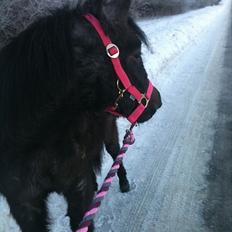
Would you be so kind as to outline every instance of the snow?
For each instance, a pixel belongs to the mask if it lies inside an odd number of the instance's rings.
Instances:
[[[150,78],[158,89],[161,88],[165,96],[165,85],[170,85],[177,80],[174,73],[171,79],[164,73],[168,66],[175,58],[185,52],[187,48],[196,45],[201,42],[205,35],[209,35],[210,28],[214,25],[222,25],[225,16],[228,12],[231,1],[225,0],[218,6],[209,7],[180,15],[141,21],[139,23],[149,38],[152,50],[152,52],[143,47],[143,57],[145,66],[148,71]],[[126,158],[126,164],[129,176],[136,173],[131,169],[138,167],[138,162],[141,162],[141,158],[144,157],[144,167],[150,163],[156,163],[161,166],[167,162],[166,157],[159,159],[155,157],[146,156],[146,152],[150,153],[153,148],[158,146],[159,142],[162,142],[164,135],[160,134],[160,138],[155,136],[150,129],[158,125],[159,132],[173,122],[164,121],[161,110],[154,118],[147,123],[134,129],[137,141]],[[135,200],[135,195],[138,194],[138,189],[146,181],[148,169],[140,167],[139,176],[130,177],[131,188],[131,192],[127,194],[121,194],[118,190],[118,184],[115,180],[109,195],[105,201],[105,206],[113,205],[107,208],[107,214],[101,209],[96,220],[96,231],[104,231],[101,229],[104,225],[105,231],[113,231],[110,225],[119,215],[125,213],[118,210],[116,215],[113,211],[117,199],[123,199],[124,203],[129,209],[132,204],[136,204],[136,212],[140,212],[141,215],[148,214],[148,217],[152,217],[148,212],[144,212],[145,208]],[[67,211],[67,205],[64,198],[53,192],[48,198],[49,218],[51,222],[51,231],[58,232],[70,231],[69,226],[69,218],[65,216]],[[19,230],[10,214],[8,205],[3,197],[0,197],[0,232],[17,232]],[[102,173],[98,180],[99,184],[101,183],[112,162],[111,158],[107,155],[105,155]],[[161,169],[155,169],[152,174],[149,181],[154,184],[158,184],[159,177],[161,174]],[[125,130],[129,125],[125,120],[119,119],[120,137],[122,138]],[[155,205],[156,209],[160,209],[159,202],[168,196],[162,196],[159,191]],[[169,179],[175,174],[175,170],[172,174],[168,168],[164,173]],[[143,230],[136,228],[132,231],[150,231],[144,226]],[[147,141],[152,139],[152,144],[150,148],[147,147]],[[190,95],[187,96],[186,105],[192,100]],[[176,109],[177,116],[181,113],[182,107]],[[169,141],[168,143],[174,146],[175,141]],[[173,207],[180,199],[177,199],[172,205]],[[196,84],[196,80],[192,80],[192,85]],[[162,190],[166,190],[163,182]],[[169,160],[170,164],[175,161],[173,156],[173,161]],[[146,190],[145,195],[150,194]],[[165,150],[166,154],[171,151]],[[174,130],[169,132],[174,134]],[[186,177],[191,179],[191,175]],[[183,85],[179,88],[185,88]],[[150,185],[149,188],[155,187]],[[172,191],[176,191],[175,187]],[[201,61],[196,60],[196,63]],[[186,84],[191,85],[191,82]],[[200,120],[196,118],[193,120]],[[169,98],[171,97],[169,92]],[[196,221],[198,220],[196,215]]]
[[[164,69],[167,64],[178,54],[182,52],[190,43],[196,43],[196,40],[202,37],[200,35],[222,15],[224,10],[228,8],[228,1],[223,1],[220,6],[208,7],[198,10],[187,13],[181,15],[161,18],[154,20],[147,20],[139,24],[143,29],[149,38],[153,49],[153,54],[149,54],[149,52],[145,52],[144,60],[147,65],[147,69],[155,76]]]

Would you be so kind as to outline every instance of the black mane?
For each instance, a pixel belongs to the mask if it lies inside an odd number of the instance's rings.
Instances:
[[[6,126],[9,128],[15,120],[15,117],[20,118],[26,118],[31,114],[33,114],[35,109],[40,107],[46,102],[48,98],[56,100],[57,88],[62,92],[63,90],[64,82],[67,82],[72,75],[73,65],[72,61],[71,38],[70,30],[71,26],[71,17],[74,17],[66,10],[58,10],[52,15],[39,20],[32,25],[18,36],[0,52],[0,127],[2,128]],[[6,125],[8,121],[9,125]]]
[[[149,44],[148,39],[146,35],[141,29],[130,16],[128,19],[128,22],[130,26],[134,31],[138,37],[140,41],[141,40],[149,49]]]

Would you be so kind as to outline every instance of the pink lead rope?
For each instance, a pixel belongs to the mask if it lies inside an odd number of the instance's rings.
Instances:
[[[126,134],[123,141],[123,145],[111,168],[106,177],[100,189],[97,193],[92,203],[89,208],[89,209],[85,214],[76,232],[86,232],[88,231],[88,227],[92,224],[94,218],[100,206],[102,201],[109,191],[109,189],[112,183],[113,179],[117,172],[128,149],[130,145],[132,145],[135,141],[135,139],[131,128],[130,130],[127,130]]]

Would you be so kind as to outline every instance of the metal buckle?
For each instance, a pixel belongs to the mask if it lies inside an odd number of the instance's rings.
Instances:
[[[147,98],[143,93],[142,96],[140,100],[138,102],[139,104],[143,104],[146,109],[149,103],[149,99],[147,99]],[[145,102],[142,101],[146,100],[145,101]],[[144,103],[145,103],[145,104],[144,105]]]
[[[124,92],[125,94],[126,89],[121,89],[120,84],[120,82],[121,81],[117,80],[117,87],[119,91],[119,94],[115,102],[114,106],[114,110],[116,110],[118,107],[119,103],[118,103],[124,96]]]
[[[107,54],[109,57],[114,59],[119,57],[120,52],[119,49],[115,44],[111,43],[108,45],[107,44],[106,50]],[[113,49],[111,48],[116,48],[117,52],[115,54],[111,55],[110,53],[110,49]]]
[[[119,96],[122,92],[123,94],[126,90],[127,89],[122,89],[120,86],[120,82],[121,81],[117,80],[117,87],[119,91]]]

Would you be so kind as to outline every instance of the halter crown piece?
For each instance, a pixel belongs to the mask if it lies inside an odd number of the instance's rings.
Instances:
[[[114,115],[119,116],[124,116],[117,112],[118,102],[123,96],[126,91],[131,94],[138,103],[138,105],[134,111],[127,117],[128,121],[132,123],[133,126],[136,123],[138,119],[147,107],[148,105],[154,88],[151,82],[149,80],[149,85],[146,93],[145,94],[140,92],[135,86],[133,86],[124,70],[122,66],[119,58],[120,54],[119,48],[114,44],[113,44],[111,40],[105,33],[98,19],[92,15],[88,14],[84,16],[89,23],[94,27],[103,43],[106,49],[106,53],[110,58],[113,66],[118,78],[117,85],[119,91],[119,95],[117,99],[116,98],[115,106],[106,108],[106,111]],[[121,82],[124,88],[125,89],[121,89],[119,85],[119,81]]]

